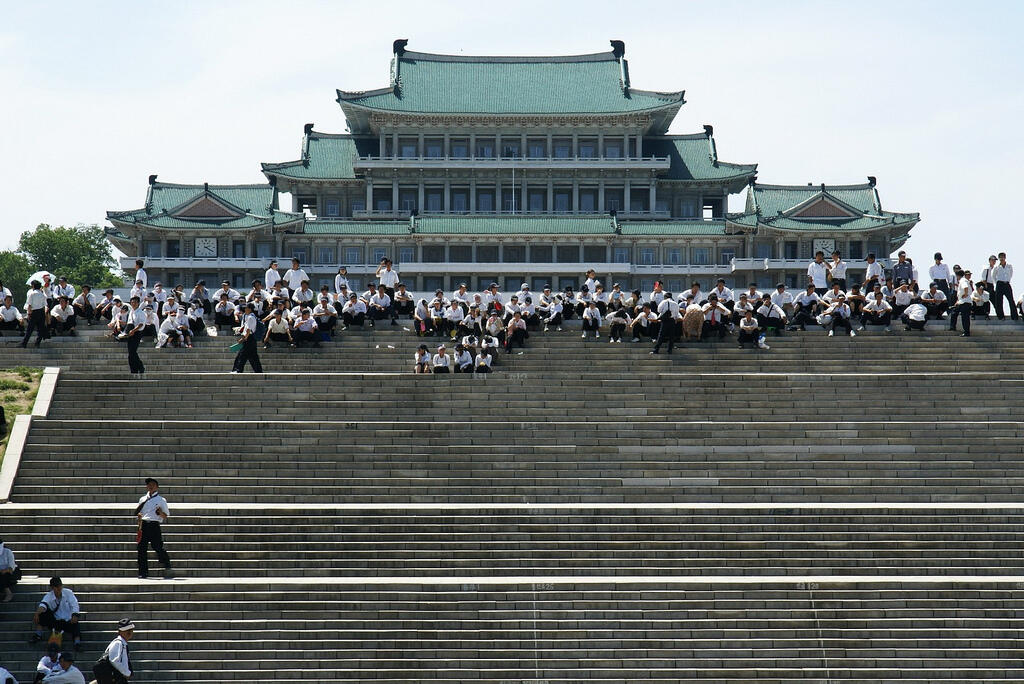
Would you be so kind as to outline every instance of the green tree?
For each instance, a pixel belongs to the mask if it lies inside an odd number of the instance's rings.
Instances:
[[[3,281],[3,285],[11,291],[14,299],[14,303],[20,309],[23,305],[28,286],[26,284],[27,278],[36,270],[28,259],[22,254],[12,251],[0,251],[0,275]]]
[[[103,228],[98,225],[70,227],[59,226],[55,227],[41,223],[35,230],[22,233],[17,250],[26,256],[35,270],[46,270],[57,276],[66,276],[69,282],[77,288],[86,283],[96,288],[117,287],[123,286],[123,277],[118,269],[115,274],[116,263],[113,256],[111,244],[107,241]]]

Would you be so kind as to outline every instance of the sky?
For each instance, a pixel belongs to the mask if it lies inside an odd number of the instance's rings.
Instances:
[[[721,160],[759,164],[758,180],[767,183],[860,183],[876,175],[883,208],[923,215],[905,248],[921,265],[938,249],[950,263],[980,267],[989,253],[1024,254],[1024,235],[1008,202],[1016,195],[1024,146],[1024,46],[1024,2],[873,2],[587,1],[488,3],[435,0],[430,2],[216,2],[0,2],[0,192],[5,210],[0,216],[0,250],[14,247],[21,232],[40,224],[104,223],[105,211],[141,208],[150,173],[167,182],[264,183],[259,164],[297,159],[305,122],[324,132],[344,132],[346,123],[335,100],[335,89],[362,90],[387,86],[392,40],[407,37],[410,51],[473,54],[576,54],[608,51],[610,38],[624,40],[634,88],[686,91],[686,100],[670,132],[691,134],[712,123]],[[736,195],[730,208],[741,209],[743,195]]]

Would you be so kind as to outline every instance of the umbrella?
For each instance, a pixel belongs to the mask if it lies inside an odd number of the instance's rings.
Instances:
[[[31,285],[32,280],[36,280],[43,284],[43,276],[49,276],[52,282],[54,276],[47,271],[38,271],[32,275],[27,279],[26,284]]]

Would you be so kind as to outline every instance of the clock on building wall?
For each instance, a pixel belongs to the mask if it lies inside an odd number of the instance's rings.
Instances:
[[[813,250],[816,254],[817,251],[822,251],[827,258],[835,249],[836,244],[834,239],[815,239],[813,242]]]
[[[217,242],[216,238],[206,237],[196,238],[194,245],[194,255],[197,257],[217,257]]]

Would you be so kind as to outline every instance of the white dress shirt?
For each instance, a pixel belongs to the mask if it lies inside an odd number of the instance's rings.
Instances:
[[[301,269],[289,269],[284,275],[283,279],[287,286],[289,288],[293,291],[298,289],[303,281],[308,281],[309,277],[304,270],[300,268]]]
[[[108,646],[104,653],[104,655],[115,669],[127,678],[131,677],[132,672],[130,668],[130,662],[128,652],[128,646],[127,642],[122,636],[118,635]]]
[[[170,515],[166,500],[158,492],[150,498],[149,494],[141,496],[138,503],[142,506],[140,513],[144,522],[164,522],[157,512],[162,512],[166,515]]]
[[[25,305],[26,312],[46,310],[47,302],[47,295],[41,290],[36,290],[32,289],[27,293]]]
[[[899,306],[907,306],[914,300],[914,293],[909,289],[905,291],[901,289],[897,289],[893,294],[895,304]]]
[[[582,314],[582,318],[593,321],[599,326],[601,325],[601,316],[600,311],[596,306],[592,308],[589,307],[585,309]]]
[[[945,263],[933,264],[929,269],[929,276],[931,281],[936,282],[944,281],[950,284],[954,283],[954,276],[951,272],[949,266]]]
[[[8,307],[0,305],[0,318],[2,318],[4,322],[12,322],[18,320],[22,320],[22,316],[17,307],[12,304],[12,306]]]
[[[957,298],[956,303],[958,306],[964,304],[970,304],[972,301],[971,297],[973,289],[970,281],[965,277],[960,279],[957,286]]]
[[[269,289],[273,287],[273,285],[281,280],[281,276],[277,269],[269,268],[265,271],[264,286]]]
[[[828,287],[827,282],[828,267],[824,261],[819,264],[816,260],[808,264],[807,274],[810,278],[815,288],[819,289]]]
[[[393,289],[400,280],[398,272],[392,269],[390,270],[386,269],[379,272],[378,277],[379,283],[384,285],[385,287]]]
[[[444,367],[446,368],[450,366],[450,357],[446,354],[442,354],[438,353],[433,355],[432,360],[432,364],[434,368]]]
[[[60,599],[57,598],[55,592],[51,590],[42,598],[39,604],[41,606],[46,606],[53,613],[56,620],[70,621],[72,616],[80,613],[80,608],[79,603],[73,592],[65,587],[62,591]]]
[[[848,264],[840,259],[839,261],[835,261],[829,262],[830,272],[833,279],[846,279]]]
[[[16,565],[14,555],[10,548],[8,548],[0,541],[0,570],[13,570]]]
[[[673,319],[677,319],[681,318],[678,303],[673,300],[668,298],[663,298],[658,306],[658,318],[660,319],[666,311],[671,312],[671,316]]]
[[[42,680],[45,684],[85,684],[85,679],[83,674],[75,665],[69,665],[68,670],[63,670],[59,665],[50,671]]]
[[[904,312],[908,317],[911,320],[922,322],[926,320],[927,316],[927,308],[922,304],[911,304]]]
[[[1012,265],[1008,263],[1004,266],[998,263],[990,270],[992,271],[991,276],[995,282],[1002,282],[1000,281],[1010,282],[1013,275],[1013,269]]]
[[[781,293],[776,290],[775,292],[771,294],[771,299],[772,303],[780,307],[783,307],[788,304],[793,304],[794,300],[793,296],[789,291],[785,290]]]
[[[884,280],[884,271],[881,264],[877,261],[874,261],[866,266],[865,281],[869,281],[874,278],[880,281]]]

